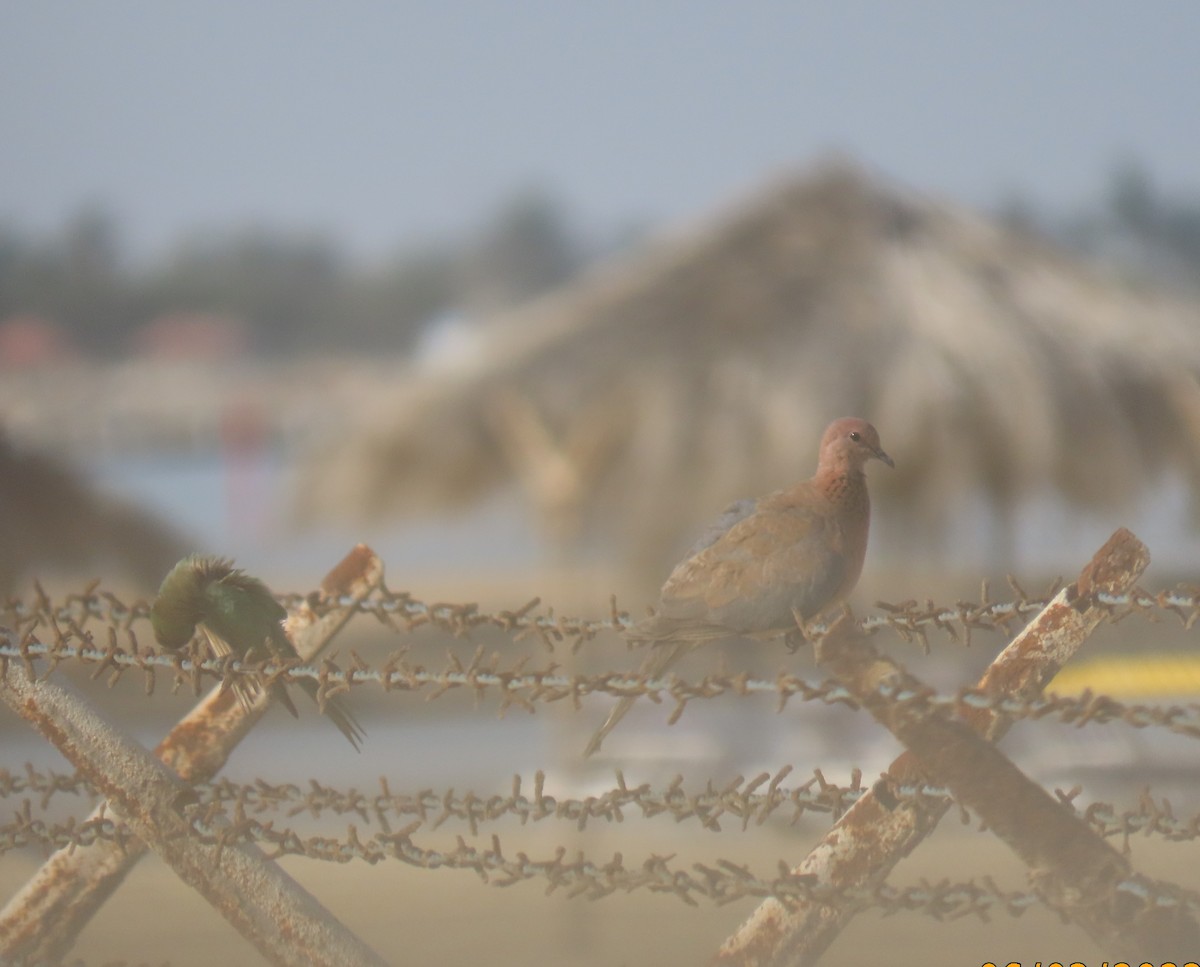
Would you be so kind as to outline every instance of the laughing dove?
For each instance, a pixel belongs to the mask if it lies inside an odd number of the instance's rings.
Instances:
[[[759,498],[738,501],[708,528],[664,583],[656,612],[624,633],[629,642],[652,645],[638,677],[657,678],[685,652],[703,641],[734,636],[768,638],[796,631],[798,618],[806,621],[846,599],[861,574],[867,543],[870,511],[864,464],[874,458],[894,467],[892,459],[881,449],[878,433],[870,423],[856,418],[840,418],[829,425],[822,438],[817,471],[811,479]],[[597,752],[603,740],[633,705],[634,697],[623,697],[587,746],[585,756]]]

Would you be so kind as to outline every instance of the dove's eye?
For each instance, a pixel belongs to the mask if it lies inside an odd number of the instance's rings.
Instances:
[[[861,439],[860,433],[856,431],[852,431],[849,435],[850,439],[855,442],[859,442]]]

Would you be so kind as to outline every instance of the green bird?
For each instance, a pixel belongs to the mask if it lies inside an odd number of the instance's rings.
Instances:
[[[287,613],[263,582],[234,567],[230,560],[193,554],[179,562],[165,577],[149,613],[157,641],[168,650],[184,648],[198,629],[216,658],[233,655],[244,660],[255,650],[264,649],[271,655],[284,660],[298,657],[282,626]],[[350,711],[334,698],[326,698],[325,713],[358,751],[365,733]],[[232,686],[239,699],[247,706],[261,687],[250,679],[238,679]],[[295,718],[299,715],[283,683],[275,683],[273,693]],[[320,685],[308,677],[297,682],[316,702]]]

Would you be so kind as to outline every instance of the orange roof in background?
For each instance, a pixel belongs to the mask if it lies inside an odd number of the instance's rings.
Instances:
[[[0,321],[0,369],[7,370],[34,368],[64,363],[75,359],[78,355],[74,345],[58,324],[46,317],[31,313],[18,313]]]
[[[179,311],[165,314],[149,322],[136,333],[131,344],[134,354],[168,359],[215,360],[226,359],[243,355],[249,349],[245,325],[237,318],[216,313]]]

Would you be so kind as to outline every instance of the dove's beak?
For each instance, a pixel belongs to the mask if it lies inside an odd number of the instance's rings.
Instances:
[[[880,448],[872,448],[873,455],[888,466],[894,469],[895,465],[894,462],[890,456]]]

